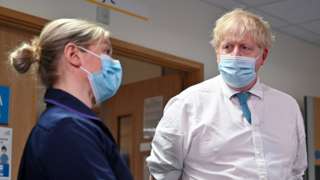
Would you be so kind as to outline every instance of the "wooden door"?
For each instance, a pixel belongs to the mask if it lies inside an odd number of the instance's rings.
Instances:
[[[8,56],[10,52],[13,48],[17,46],[23,41],[27,41],[31,39],[36,34],[32,31],[28,31],[12,26],[4,25],[0,23],[0,85],[9,87],[11,92],[9,103],[10,103],[9,118],[9,122],[8,126],[2,124],[2,127],[8,127],[13,129],[12,163],[11,167],[12,169],[12,173],[11,175],[12,179],[16,179],[18,169],[22,153],[27,137],[29,133],[36,121],[38,112],[38,89],[37,78],[33,75],[36,73],[29,73],[21,75],[15,72],[8,61]]]
[[[314,97],[308,96],[304,98],[305,110],[305,121],[306,131],[307,141],[308,163],[308,169],[306,175],[304,179],[309,180],[320,180],[320,130],[319,132],[320,124],[320,97]]]
[[[128,161],[130,169],[134,176],[134,179],[139,180],[143,180],[145,176],[144,174],[145,166],[145,157],[149,155],[151,138],[145,138],[143,133],[144,129],[144,120],[146,120],[146,115],[144,114],[146,110],[146,101],[155,98],[158,104],[154,107],[159,109],[159,101],[161,105],[161,111],[169,99],[177,94],[182,90],[183,82],[180,75],[168,75],[125,85],[121,87],[116,95],[109,101],[101,105],[100,110],[100,114],[103,119],[112,132],[121,149],[128,154]]]

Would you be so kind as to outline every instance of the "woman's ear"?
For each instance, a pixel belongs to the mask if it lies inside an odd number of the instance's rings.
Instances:
[[[66,60],[69,64],[73,66],[80,67],[81,65],[81,54],[80,54],[81,52],[77,46],[73,43],[69,43],[65,45],[64,50],[64,55]]]

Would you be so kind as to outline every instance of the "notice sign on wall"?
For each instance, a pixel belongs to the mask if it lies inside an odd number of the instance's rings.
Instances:
[[[0,180],[11,180],[12,158],[12,130],[13,129],[9,128],[0,127]]]
[[[121,13],[147,21],[148,20],[147,13],[147,0],[85,0],[91,3],[95,4],[108,9],[116,11]]]
[[[155,129],[163,114],[163,105],[164,97],[162,96],[156,96],[152,97],[149,97],[144,99],[144,103],[143,122],[144,126],[143,127],[143,131],[144,137],[145,139],[149,139],[153,137],[155,132]]]
[[[0,86],[0,124],[3,124],[7,125],[8,124],[9,112],[9,103],[10,95],[10,91],[9,87],[4,86]]]

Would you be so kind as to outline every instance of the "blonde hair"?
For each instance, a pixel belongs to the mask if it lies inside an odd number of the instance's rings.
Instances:
[[[271,32],[269,23],[265,21],[260,17],[250,12],[237,8],[232,11],[227,13],[221,17],[217,20],[214,28],[212,34],[213,38],[211,43],[216,50],[227,35],[237,40],[242,38],[248,33],[251,35],[260,48],[265,48],[270,49],[272,42],[274,38]]]
[[[51,22],[45,26],[41,33],[39,37],[34,38],[29,44],[25,42],[15,49],[13,51],[9,56],[9,60],[12,66],[20,73],[24,73],[28,71],[33,63],[38,63],[38,72],[41,80],[43,84],[47,87],[51,87],[56,81],[58,77],[57,74],[57,68],[58,60],[62,54],[64,50],[65,45],[71,42],[79,46],[87,47],[94,42],[100,40],[104,39],[109,38],[110,34],[103,25],[78,19],[58,19]]]

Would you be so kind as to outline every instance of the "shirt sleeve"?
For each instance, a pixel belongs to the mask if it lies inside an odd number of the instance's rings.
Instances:
[[[73,179],[82,180],[94,179],[97,180],[116,180],[107,157],[108,152],[104,149],[103,137],[100,136],[96,128],[78,120],[67,118],[69,119],[62,120],[50,133],[48,137],[48,147],[46,150],[46,162],[42,162],[47,165],[45,166],[50,179],[69,180]]]
[[[306,138],[305,133],[304,122],[298,106],[297,108],[297,122],[298,140],[298,145],[296,157],[294,162],[292,171],[292,175],[294,178],[294,180],[303,180],[304,171],[306,170],[307,166],[307,161],[306,142]]]
[[[163,116],[158,125],[156,129],[155,135],[152,142],[152,148],[150,156],[146,159],[149,169],[150,173],[155,179],[160,180],[175,180],[179,179],[182,173],[183,163],[184,158],[186,150],[185,145],[185,138],[187,135],[188,130],[187,127],[187,119],[189,118],[187,106],[183,104],[182,100],[175,99],[171,99],[166,106]]]

